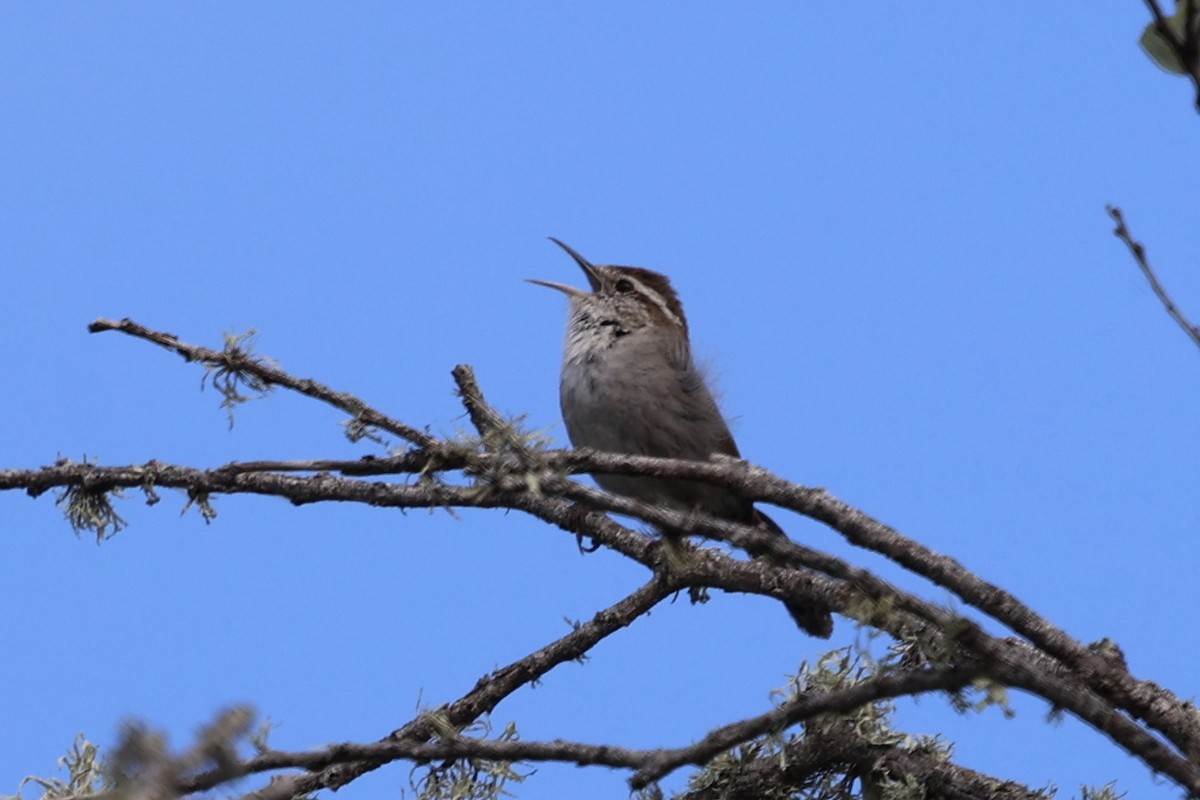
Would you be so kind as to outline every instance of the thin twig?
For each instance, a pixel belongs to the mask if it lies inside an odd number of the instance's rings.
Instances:
[[[868,571],[778,537],[767,547],[782,565],[815,565],[829,577],[756,561],[742,562],[710,549],[700,549],[656,579],[673,588],[712,586],[794,600],[814,599],[892,633],[931,643],[950,660],[966,653],[986,664],[988,676],[1031,692],[1079,717],[1190,791],[1200,794],[1200,770],[1188,760],[1198,752],[1195,720],[1177,698],[1153,684],[1135,681],[1123,668],[1091,652],[995,586],[983,581],[952,560],[927,549],[820,490],[797,486],[742,462],[690,463],[576,451],[556,452],[525,451],[517,436],[514,446],[479,452],[420,433],[425,463],[415,456],[381,460],[386,474],[428,469],[465,469],[474,483],[466,487],[427,482],[414,486],[341,477],[322,471],[306,477],[283,473],[331,468],[348,475],[377,466],[364,461],[256,462],[206,471],[151,462],[139,467],[109,468],[63,463],[37,471],[0,471],[0,489],[23,488],[35,495],[55,486],[81,487],[94,496],[119,486],[143,488],[150,496],[155,485],[186,489],[190,496],[246,492],[285,497],[296,503],[340,500],[392,507],[470,507],[519,509],[574,533],[582,533],[653,570],[661,569],[659,547],[652,539],[625,529],[592,508],[628,513],[668,529],[689,530],[742,547],[760,547],[755,529],[722,520],[651,507],[577,484],[563,476],[566,471],[630,472],[678,477],[724,485],[752,500],[766,500],[824,522],[855,544],[869,548],[951,590],[972,605],[1028,637],[1033,644],[990,637],[980,626],[890,585]],[[129,322],[97,321],[95,330],[121,330],[220,368],[245,371],[264,383],[282,385],[357,414],[379,414],[356,399],[296,378],[265,364],[195,347]],[[277,780],[258,796],[336,788],[355,777],[344,763],[307,775]],[[487,404],[469,370],[454,372],[466,405],[483,438],[507,425]],[[416,728],[432,718],[418,718],[389,739],[434,736],[438,732]],[[1141,718],[1163,733],[1178,750],[1167,747],[1137,722]],[[398,422],[399,429],[377,425],[398,435],[414,430]],[[364,772],[379,764],[356,761]],[[349,408],[335,401],[349,397]]]
[[[755,486],[754,499],[765,499],[827,523],[857,545],[871,549],[955,592],[962,599],[1031,638],[1043,651],[1063,661],[1107,697],[1168,736],[1185,754],[1200,751],[1196,720],[1162,689],[1144,684],[1088,650],[996,586],[984,582],[951,559],[931,551],[821,491],[796,486],[742,462],[695,463],[591,453],[580,460],[604,471],[629,471],[629,464],[658,468],[652,474],[690,476],[740,488]],[[34,471],[0,471],[0,488],[25,488],[35,495],[55,486],[87,485],[96,488],[161,486],[185,489],[198,494],[252,493],[285,497],[297,504],[326,501],[349,501],[384,507],[516,507],[573,533],[582,533],[653,569],[656,551],[648,538],[631,533],[600,515],[579,513],[569,504],[532,491],[517,477],[485,494],[469,487],[364,482],[324,474],[306,478],[270,473],[236,474],[151,463],[141,467],[105,468],[82,464],[63,464]],[[836,610],[849,609],[860,592],[880,606],[910,612],[936,629],[945,629],[954,622],[944,611],[896,589],[868,572],[775,537],[772,541],[758,542],[756,529],[718,519],[657,508],[548,475],[541,482],[543,490],[570,496],[593,507],[636,516],[656,525],[690,530],[740,546],[765,546],[782,563],[819,568],[839,579],[834,585],[810,573],[768,568],[759,561],[749,563],[696,558],[682,579],[694,585],[770,594],[786,600],[814,600]],[[990,639],[982,636],[970,644],[987,652]],[[886,615],[870,621],[887,629]],[[1070,709],[1069,702],[1051,700]]]
[[[473,369],[469,365],[459,364],[451,371],[458,387],[458,394],[467,410],[473,424],[481,436],[485,438],[503,427],[505,423],[501,415],[487,403],[477,382]]]
[[[819,490],[795,486],[741,462],[702,464],[592,453],[591,462],[607,471],[622,471],[622,461],[659,463],[658,474],[701,476],[716,483],[723,473],[731,486],[745,486],[747,474],[758,478],[756,495],[825,522],[859,546],[871,549],[955,592],[967,602],[1027,635],[1044,651],[1063,661],[1116,703],[1161,730],[1185,753],[1198,751],[1196,721],[1160,688],[1147,686],[1088,650],[999,588],[980,580],[954,561],[933,552]],[[269,473],[235,474],[151,463],[142,467],[106,468],[82,464],[63,464],[34,471],[0,471],[0,489],[22,487],[36,495],[54,486],[88,485],[96,488],[158,486],[186,489],[203,494],[252,493],[285,497],[295,503],[346,501],[385,507],[437,507],[441,506],[518,508],[574,533],[582,533],[653,569],[656,551],[649,540],[624,529],[602,516],[576,513],[570,504],[529,492],[524,481],[512,478],[512,485],[484,495],[470,487],[388,484],[321,475],[305,478]],[[718,586],[736,591],[753,591],[791,600],[815,600],[833,609],[847,609],[855,595],[847,593],[852,585],[882,606],[908,611],[935,628],[946,629],[954,620],[943,611],[893,587],[868,572],[837,560],[813,560],[810,550],[779,539],[763,543],[782,563],[821,567],[845,582],[838,588],[807,572],[788,572],[785,583],[771,577],[779,573],[758,561],[749,563],[695,558],[682,579],[694,585]],[[637,516],[657,525],[690,530],[747,547],[760,532],[728,521],[653,507],[548,475],[542,482],[544,490],[565,494],[596,508]],[[988,651],[990,639],[980,635],[970,645]],[[884,617],[870,621],[887,628]],[[1069,701],[1051,700],[1070,709]]]
[[[227,353],[185,343],[172,334],[151,330],[127,318],[121,320],[97,319],[88,326],[89,332],[116,331],[151,342],[176,353],[188,360],[219,367],[227,367],[251,375],[268,385],[278,385],[330,405],[351,415],[363,423],[391,433],[421,448],[434,448],[437,443],[435,437],[383,414],[351,394],[337,391],[311,379],[301,379],[273,366],[251,358],[233,358]]]
[[[1195,345],[1200,346],[1200,329],[1188,321],[1161,284],[1149,263],[1143,245],[1133,238],[1126,225],[1121,208],[1109,204],[1105,209],[1116,224],[1113,234],[1125,243],[1155,294],[1163,304],[1168,313],[1192,340]]]

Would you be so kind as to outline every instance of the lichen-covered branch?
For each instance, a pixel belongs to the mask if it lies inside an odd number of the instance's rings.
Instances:
[[[384,415],[351,394],[336,391],[314,380],[297,378],[265,359],[255,356],[247,349],[240,346],[242,342],[238,337],[226,337],[226,347],[220,351],[182,342],[175,335],[150,329],[129,319],[118,320],[97,319],[88,326],[89,333],[116,331],[145,340],[177,353],[188,361],[198,362],[213,370],[218,370],[229,376],[242,376],[249,387],[280,386],[330,405],[349,414],[363,424],[391,433],[419,447],[428,447],[435,443],[434,437],[416,428]]]
[[[254,494],[283,498],[293,503],[348,502],[384,508],[501,508],[521,511],[645,566],[649,581],[566,636],[490,675],[456,702],[423,713],[375,743],[345,743],[298,754],[263,748],[245,758],[229,747],[210,746],[175,755],[143,735],[124,779],[134,796],[159,799],[213,790],[233,778],[296,769],[251,793],[254,798],[290,798],[341,786],[392,761],[493,764],[493,790],[511,777],[508,762],[550,760],[631,770],[634,787],[643,787],[686,765],[702,765],[713,786],[737,786],[749,776],[795,790],[807,781],[836,779],[818,769],[841,768],[840,778],[883,782],[920,776],[930,797],[983,797],[971,774],[937,754],[896,741],[847,741],[836,721],[879,712],[885,699],[939,690],[966,708],[963,692],[982,693],[984,704],[999,702],[1005,688],[1021,689],[1076,717],[1200,798],[1200,719],[1191,706],[1160,686],[1131,676],[1117,648],[1083,645],[1006,591],[819,488],[800,486],[737,459],[693,462],[557,449],[490,407],[469,366],[459,365],[452,374],[477,436],[440,439],[316,381],[295,378],[274,363],[250,353],[243,338],[228,337],[223,351],[199,347],[130,321],[97,320],[90,330],[123,332],[202,363],[229,403],[278,385],[350,413],[359,433],[375,430],[400,437],[413,446],[407,452],[359,459],[261,460],[204,468],[156,462],[118,467],[61,460],[40,469],[0,469],[0,491],[23,490],[35,498],[54,489],[72,527],[107,538],[125,524],[115,506],[137,491],[151,504],[161,501],[161,490],[176,490],[212,521],[224,494]],[[788,602],[816,604],[892,637],[898,657],[866,674],[827,683],[811,680],[777,707],[749,719],[729,722],[687,746],[642,750],[577,742],[528,742],[463,735],[481,723],[513,692],[631,624],[676,591],[709,588],[760,594]],[[650,475],[714,483],[754,501],[771,503],[821,522],[855,546],[876,552],[1016,633],[1009,639],[989,635],[979,623],[892,584],[848,560],[737,523],[645,504],[576,482],[571,476],[591,472]],[[631,516],[661,529],[690,531],[700,542],[662,540],[617,524],[606,512]],[[740,559],[738,552],[768,553],[771,559]],[[430,765],[429,781],[449,779]],[[1026,788],[1005,783],[1019,796],[1033,796]],[[809,764],[819,772],[796,773],[797,764]],[[804,734],[782,738],[799,724]],[[221,740],[235,740],[245,726]]]

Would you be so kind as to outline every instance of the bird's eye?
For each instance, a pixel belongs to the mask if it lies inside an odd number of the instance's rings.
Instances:
[[[634,285],[629,279],[621,278],[615,284],[615,288],[618,292],[624,294],[634,292]]]

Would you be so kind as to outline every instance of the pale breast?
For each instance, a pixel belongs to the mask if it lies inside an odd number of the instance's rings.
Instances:
[[[688,359],[682,366],[651,337],[634,332],[618,339],[612,346],[567,355],[561,375],[560,398],[565,425],[573,445],[612,452],[706,461],[714,453],[738,455],[730,431],[703,379]],[[730,518],[739,518],[749,506],[727,491],[701,484],[633,476],[595,475],[596,482],[609,491],[686,510],[696,508]]]

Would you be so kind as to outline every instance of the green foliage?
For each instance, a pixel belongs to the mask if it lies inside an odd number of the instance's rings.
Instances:
[[[797,674],[790,677],[785,686],[772,692],[773,701],[781,705],[799,696],[815,692],[833,692],[849,688],[873,677],[902,667],[906,656],[902,648],[892,647],[879,657],[872,653],[868,643],[832,650],[819,658],[814,665],[803,661]],[[941,760],[949,759],[951,747],[936,737],[914,736],[895,730],[891,725],[896,703],[890,700],[879,700],[844,714],[820,716],[808,724],[815,726],[849,726],[860,740],[881,747],[895,747]],[[787,748],[799,738],[786,736],[780,731],[759,738],[720,755],[691,777],[688,787],[693,791],[711,790],[719,796],[721,787],[732,783],[748,768],[758,765],[764,757],[778,759],[781,767],[787,767]],[[847,800],[858,795],[854,790],[857,778],[847,774],[842,764],[809,774],[802,785],[779,790],[778,800]],[[860,796],[870,795],[873,800],[904,800],[923,797],[924,788],[906,783],[869,781]],[[763,791],[756,796],[773,800],[776,796]]]
[[[540,456],[554,444],[547,430],[528,430],[525,426],[526,417],[522,415],[492,422],[483,435],[460,431],[449,443],[458,449],[471,463],[464,472],[475,479],[471,490],[483,498],[496,488],[508,485],[515,477],[523,483],[523,487],[535,495],[542,494],[539,474],[543,469],[544,459]],[[523,468],[518,473],[513,470],[513,460]],[[431,477],[423,472],[421,478]]]
[[[230,707],[215,714],[212,721],[199,728],[192,743],[182,751],[172,753],[167,732],[151,728],[143,722],[131,721],[122,725],[118,742],[106,759],[104,773],[120,793],[139,798],[149,791],[152,797],[162,787],[180,786],[193,776],[211,772],[231,776],[236,774],[242,759],[241,751],[245,744],[253,742],[256,750],[265,745],[266,729],[255,726],[256,714],[253,708],[244,705]]]
[[[249,743],[259,755],[268,749],[267,738],[272,727],[268,720],[255,725],[255,714],[251,708],[243,706],[229,709],[218,714],[213,722],[198,731],[197,743],[190,752],[174,756],[168,751],[166,734],[149,728],[142,723],[132,722],[124,724],[117,745],[102,759],[97,746],[80,733],[67,754],[58,760],[58,768],[67,772],[66,778],[29,776],[22,781],[15,795],[0,796],[0,800],[33,800],[21,794],[27,786],[38,786],[42,791],[36,800],[52,800],[112,792],[131,787],[136,797],[139,782],[160,777],[164,770],[175,777],[207,770],[227,768],[239,761],[238,748],[244,742]]]
[[[967,688],[951,693],[950,698],[951,705],[957,712],[964,714],[970,711],[981,712],[989,707],[994,706],[998,707],[1006,718],[1011,718],[1015,716],[1015,712],[1009,704],[1009,699],[1007,687],[995,681],[985,678],[976,678]]]
[[[1128,665],[1125,655],[1121,647],[1114,641],[1108,637],[1104,637],[1097,642],[1089,643],[1087,646],[1090,651],[1100,656],[1111,663],[1117,669],[1128,670]]]
[[[1180,59],[1177,51],[1159,31],[1156,22],[1152,21],[1145,29],[1139,40],[1139,44],[1150,59],[1160,68],[1169,73],[1179,75],[1188,75],[1188,70]],[[1186,0],[1177,0],[1175,14],[1166,18],[1166,26],[1180,42],[1186,38]]]
[[[275,723],[268,717],[265,717],[259,721],[258,725],[250,730],[247,735],[247,740],[254,750],[256,755],[261,755],[270,749],[268,740],[275,727]]]
[[[487,453],[496,455],[511,454],[526,460],[553,447],[554,441],[549,435],[549,429],[530,430],[526,427],[527,415],[519,415],[505,418],[490,428],[482,436],[470,431],[459,431],[451,443],[459,446],[469,453]]]
[[[114,786],[108,775],[97,746],[80,733],[76,738],[70,751],[58,760],[58,768],[67,772],[65,780],[55,777],[29,776],[23,779],[16,794],[0,797],[0,800],[26,800],[22,793],[27,786],[32,785],[41,788],[40,800],[51,800],[112,790]]]
[[[259,377],[245,371],[245,365],[256,364],[276,368],[277,364],[268,358],[252,355],[258,333],[253,328],[241,334],[229,333],[224,334],[223,363],[219,365],[205,364],[205,374],[201,382],[202,388],[210,383],[223,397],[220,407],[226,411],[230,429],[234,424],[234,412],[238,406],[248,401],[264,397],[273,388],[271,384]]]
[[[510,762],[464,758],[433,765],[422,765],[414,769],[409,784],[419,800],[497,800],[510,794],[506,789],[507,784],[523,782],[531,773],[519,773]],[[460,730],[456,730],[436,711],[425,714],[439,732],[438,737],[443,740],[454,739],[464,735],[486,738],[491,732],[490,724],[485,717]],[[497,741],[517,741],[519,736],[515,723],[509,723],[497,737]]]
[[[393,455],[398,455],[403,448],[391,450],[389,441],[382,436],[376,426],[364,422],[360,415],[339,423],[344,427],[343,433],[350,442],[356,444],[364,440],[372,442],[386,449],[390,449]]]
[[[812,692],[832,692],[850,688],[876,676],[895,671],[902,667],[905,651],[899,647],[888,648],[880,658],[872,653],[869,642],[851,647],[838,648],[822,655],[814,665],[803,662],[797,675],[790,677],[787,686],[772,693],[777,702],[785,702],[791,698]],[[907,749],[919,748],[944,758],[950,755],[950,747],[927,737],[914,737],[895,730],[891,723],[895,708],[895,701],[884,698],[837,717],[838,723],[852,726],[858,737],[871,744],[887,747],[898,746]]]
[[[1111,782],[1099,788],[1094,788],[1086,786],[1081,786],[1081,800],[1120,800],[1126,796],[1125,792],[1117,793],[1115,786],[1115,782]]]
[[[661,787],[657,784],[651,784],[645,788],[632,794],[630,800],[664,800],[664,795]]]
[[[205,522],[209,523],[218,516],[216,509],[211,503],[209,492],[202,492],[192,489],[188,489],[188,501],[181,510],[181,514],[185,513],[195,504]]]
[[[115,511],[114,500],[125,499],[123,489],[98,482],[91,482],[85,474],[79,483],[56,490],[56,506],[62,508],[65,517],[77,536],[86,531],[94,533],[97,544],[109,540],[126,527],[129,523]],[[211,501],[209,493],[188,489],[188,499],[180,513],[186,513],[192,506],[196,506],[206,523],[216,518],[217,512]],[[154,461],[139,469],[145,475],[140,488],[145,497],[147,505],[155,505],[161,500],[154,486],[155,476]],[[72,463],[67,459],[59,459],[56,465],[63,466]]]
[[[95,533],[97,544],[112,537],[127,525],[124,519],[116,512],[112,502],[113,497],[119,499],[123,497],[121,489],[110,487],[93,487],[85,485],[71,485],[56,492],[56,506],[63,508],[67,520],[77,536],[84,531]]]
[[[915,776],[906,775],[899,779],[894,779],[889,777],[875,778],[865,782],[863,793],[864,800],[925,800],[926,796],[925,786]]]

